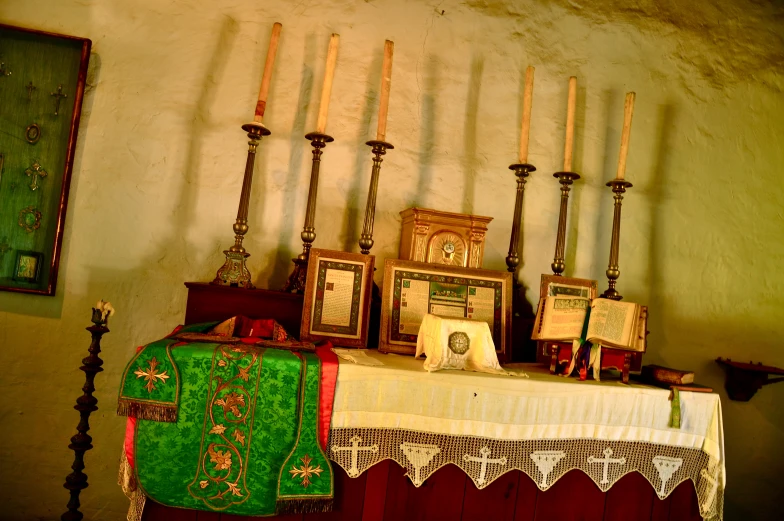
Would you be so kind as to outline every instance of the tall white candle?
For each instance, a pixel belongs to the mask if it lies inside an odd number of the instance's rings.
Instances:
[[[270,42],[266,59],[254,117],[254,121],[258,123],[262,122],[265,111],[272,71],[278,46],[282,24],[276,22],[273,26]]]
[[[316,132],[321,134],[325,133],[332,86],[335,72],[339,42],[339,35],[333,33],[330,40],[327,57],[324,82],[323,84],[319,109],[316,128]]]
[[[382,80],[380,96],[380,100],[378,118],[377,135],[376,140],[381,141],[385,141],[391,83],[391,75],[394,47],[394,42],[387,40],[385,42],[383,63],[382,70]]]
[[[564,155],[564,164],[563,171],[570,172],[572,168],[574,133],[576,101],[577,78],[573,76],[569,78],[569,84],[567,110],[566,131]]]
[[[520,163],[527,163],[528,157],[529,138],[530,130],[530,123],[532,104],[534,74],[535,70],[533,66],[528,66],[526,70],[524,93],[522,123],[520,139],[520,148],[519,157]]]
[[[630,92],[626,94],[624,109],[624,120],[622,134],[620,153],[616,178],[620,180],[624,180],[628,152],[632,120],[635,98],[636,96],[634,92]]]

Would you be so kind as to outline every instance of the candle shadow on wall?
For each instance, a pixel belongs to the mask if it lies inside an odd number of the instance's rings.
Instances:
[[[409,196],[409,206],[427,206],[427,194],[431,184],[433,167],[432,162],[435,149],[435,134],[436,106],[435,101],[438,89],[438,60],[431,54],[427,60],[427,65],[425,69],[425,77],[420,114],[420,143],[418,180],[416,192]]]
[[[595,177],[598,181],[596,188],[599,192],[598,208],[594,243],[595,269],[594,273],[598,281],[598,290],[601,294],[607,286],[607,281],[604,270],[608,263],[610,248],[612,226],[613,204],[613,194],[609,187],[604,186],[606,182],[615,178],[617,169],[618,152],[620,144],[621,126],[616,130],[611,123],[615,121],[623,121],[619,116],[618,101],[623,99],[617,90],[606,90],[602,95],[602,99],[605,104],[605,115],[604,158],[602,170]],[[624,104],[620,104],[620,115]],[[621,295],[624,292],[619,288]]]
[[[477,151],[477,119],[482,77],[484,66],[484,58],[479,55],[475,55],[472,60],[465,114],[464,139],[464,158],[463,162],[464,178],[464,191],[462,213],[473,213],[475,197],[475,188],[476,172],[478,168]]]
[[[568,212],[567,234],[565,248],[565,276],[580,277],[575,273],[576,259],[578,245],[580,206],[584,187],[586,180],[582,172],[582,163],[581,159],[584,153],[585,117],[586,87],[578,85],[575,108],[575,123],[573,161],[572,170],[581,175],[581,179],[575,182],[570,193],[570,205]],[[566,99],[568,95],[568,83],[562,97]]]
[[[97,298],[109,299],[118,310],[118,318],[109,324],[114,334],[106,338],[113,343],[127,338],[137,343],[161,336],[182,319],[185,307],[185,289],[182,282],[193,280],[211,280],[224,261],[223,251],[230,245],[230,235],[226,232],[215,238],[214,249],[207,255],[200,254],[187,238],[200,232],[192,226],[197,211],[211,212],[213,208],[197,208],[199,181],[205,144],[209,143],[216,127],[210,115],[219,87],[226,79],[226,68],[238,34],[238,22],[225,16],[210,34],[217,34],[211,56],[193,73],[193,77],[204,78],[197,97],[179,115],[182,122],[191,123],[190,133],[184,153],[183,169],[178,179],[180,186],[179,193],[162,203],[157,214],[139,223],[133,237],[136,242],[128,245],[129,249],[143,243],[143,238],[152,235],[157,239],[147,255],[140,258],[135,268],[128,270],[119,269],[92,268],[86,290],[81,293],[79,307],[87,311]],[[122,361],[129,352],[121,349],[118,353],[106,353],[105,359],[108,371],[115,371],[124,365]],[[150,164],[150,157],[142,157],[137,160],[140,165]],[[226,130],[233,134],[241,130],[237,126]],[[235,215],[231,209],[225,213],[233,220]],[[224,231],[229,232],[231,223],[226,221]],[[155,232],[165,223],[165,233]],[[122,226],[129,227],[137,223],[123,222]],[[205,176],[215,172],[207,167]],[[149,186],[148,191],[154,191],[157,187]]]
[[[663,280],[660,260],[664,253],[661,248],[662,240],[662,228],[663,222],[661,209],[667,175],[671,166],[668,152],[673,146],[670,135],[676,125],[676,110],[673,104],[669,103],[659,106],[659,119],[656,132],[657,140],[655,155],[655,163],[649,175],[647,192],[650,215],[649,272],[648,279],[651,288],[649,306],[654,312],[650,314],[648,325],[649,331],[664,331],[665,323],[664,310],[669,308],[662,298],[662,294]]]
[[[194,220],[199,189],[198,176],[200,171],[204,145],[212,130],[210,110],[215,101],[216,95],[237,37],[239,26],[237,20],[224,15],[212,55],[201,75],[194,76],[205,78],[197,99],[194,103],[192,113],[185,115],[184,120],[192,122],[191,135],[185,154],[184,170],[182,176],[182,188],[176,201],[170,207],[178,210],[172,217],[172,237],[161,242],[160,251],[153,254],[152,258],[142,263],[143,266],[168,265],[160,261],[168,252],[177,251],[186,258],[192,258],[187,237],[190,225]],[[222,251],[230,246],[230,235],[222,234],[216,240],[216,248],[220,253],[211,254],[204,262],[204,270],[199,269],[198,278],[207,277],[211,279],[224,260]],[[227,221],[224,229],[228,232],[232,223]],[[233,134],[241,129],[235,127],[230,130]],[[177,269],[176,264],[168,264],[172,269]],[[232,212],[229,216],[234,217]]]
[[[309,142],[303,137],[307,132],[305,128],[308,107],[311,99],[313,83],[313,65],[316,55],[315,33],[305,36],[303,65],[296,108],[296,116],[291,131],[290,138],[289,173],[283,190],[284,198],[282,206],[286,215],[281,220],[278,246],[273,268],[268,280],[269,288],[279,288],[283,286],[289,274],[293,269],[292,259],[300,252],[295,253],[288,247],[293,236],[297,224],[301,225],[304,221],[304,207],[302,216],[295,213],[297,196],[307,197],[308,180],[300,184],[299,182],[305,156],[310,147]]]
[[[354,251],[357,247],[362,225],[358,218],[363,200],[361,199],[362,187],[370,185],[370,173],[372,169],[372,160],[371,147],[365,145],[362,138],[365,132],[362,133],[356,143],[356,149],[354,169],[351,185],[346,196],[346,207],[342,229],[343,251]],[[366,88],[364,96],[364,106],[362,111],[360,127],[363,131],[369,127],[372,119],[378,96],[375,86],[380,84],[383,53],[382,47],[382,54],[376,54],[369,68],[365,84]],[[383,183],[379,178],[379,187]]]

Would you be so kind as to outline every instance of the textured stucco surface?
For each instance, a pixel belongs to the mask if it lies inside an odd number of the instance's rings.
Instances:
[[[337,139],[325,150],[317,214],[317,247],[355,249],[371,167],[365,140],[373,137],[384,38],[396,42],[388,138],[396,146],[383,165],[375,232],[377,262],[397,254],[400,210],[414,205],[493,216],[485,256],[486,267],[503,269],[511,223],[514,181],[506,166],[515,161],[524,65],[537,66],[530,160],[539,168],[526,187],[521,281],[533,287],[552,260],[559,191],[551,172],[560,170],[568,75],[579,76],[575,169],[584,176],[572,193],[566,273],[604,280],[611,220],[611,194],[603,184],[615,174],[624,92],[638,92],[627,175],[635,186],[625,199],[619,289],[627,299],[651,306],[650,346],[646,361],[696,369],[700,381],[721,389],[724,375],[712,360],[718,355],[784,366],[781,346],[783,309],[784,101],[784,11],[780,3],[760,1],[686,2],[445,0],[440,2],[391,0],[209,1],[203,0],[3,0],[0,19],[4,23],[89,37],[94,42],[56,298],[0,293],[0,447],[3,520],[59,519],[68,496],[61,485],[73,455],[65,448],[78,419],[71,407],[84,378],[77,368],[89,342],[89,307],[100,297],[111,300],[119,311],[104,342],[105,371],[96,378],[100,410],[92,418],[95,449],[86,456],[91,486],[81,495],[87,519],[122,519],[127,503],[114,481],[125,422],[113,413],[120,371],[136,345],[161,336],[182,319],[186,293],[183,280],[210,280],[230,241],[247,145],[239,126],[251,117],[272,21],[285,25],[265,122],[274,134],[262,143],[254,183],[248,240],[250,267],[260,287],[280,287],[299,248],[311,153],[303,134],[313,130],[328,34],[341,33],[341,47],[327,131]],[[784,384],[764,388],[748,403],[730,402],[722,392],[728,462],[727,519],[778,519],[784,466]]]

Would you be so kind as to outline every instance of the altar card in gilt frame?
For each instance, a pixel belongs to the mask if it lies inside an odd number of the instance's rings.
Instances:
[[[385,264],[380,329],[379,352],[415,355],[419,327],[425,315],[429,313],[443,317],[468,318],[487,322],[491,331],[499,362],[511,361],[511,334],[512,278],[510,273],[483,269],[443,266],[428,263],[391,259],[386,259]]]
[[[374,264],[375,256],[314,248],[310,250],[300,333],[300,340],[313,342],[321,340],[329,340],[334,346],[363,348],[367,346],[370,301],[372,291]]]

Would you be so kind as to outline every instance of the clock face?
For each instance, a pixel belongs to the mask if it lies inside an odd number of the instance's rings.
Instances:
[[[465,243],[460,236],[452,232],[445,232],[435,235],[432,239],[428,262],[450,265],[461,266],[465,266]]]

